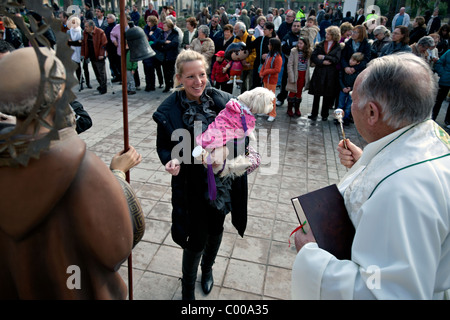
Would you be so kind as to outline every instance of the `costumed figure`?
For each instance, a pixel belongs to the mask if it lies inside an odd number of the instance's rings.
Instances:
[[[230,70],[230,79],[227,84],[237,83],[242,83],[241,76],[244,67],[243,66],[242,61],[248,57],[249,53],[246,47],[246,44],[242,42],[237,42],[229,45],[225,52],[225,59],[230,61],[226,67],[225,71]]]
[[[112,173],[102,160],[87,150],[85,142],[80,139],[72,126],[74,118],[69,102],[73,94],[67,84],[74,82],[70,61],[69,48],[58,45],[58,50],[63,50],[59,58],[51,48],[37,48],[35,39],[31,39],[33,46],[14,51],[0,60],[0,68],[4,77],[10,79],[0,86],[0,112],[16,117],[16,125],[3,126],[0,135],[0,174],[2,178],[0,189],[3,199],[0,214],[0,299],[126,299],[128,288],[118,272],[121,265],[130,255],[132,249],[142,237],[145,229],[145,222],[142,209],[133,191],[125,179],[123,168],[111,164]]]
[[[249,153],[256,154],[251,148],[244,155],[240,154],[227,162],[228,150],[226,144],[237,139],[238,143],[243,143],[247,135],[250,139],[255,140],[254,131],[256,121],[254,114],[262,113],[267,114],[272,110],[275,94],[271,91],[265,88],[257,87],[238,96],[237,100],[231,99],[204,132],[196,137],[197,146],[192,153],[193,157],[203,162],[208,167],[208,183],[211,201],[215,199],[215,194],[214,173],[220,177],[231,177],[240,176],[247,172],[250,173],[259,165]],[[223,159],[223,165],[213,169],[212,163],[217,163],[218,159]]]

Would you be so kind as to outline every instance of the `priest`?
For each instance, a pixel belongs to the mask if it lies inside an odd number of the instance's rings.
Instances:
[[[372,61],[356,80],[353,92],[352,114],[358,131],[368,144],[363,151],[347,140],[347,148],[340,142],[338,148],[341,163],[350,169],[338,186],[343,197],[347,211],[356,231],[353,241],[350,260],[339,260],[331,254],[319,248],[312,233],[296,232],[295,239],[298,252],[292,269],[292,299],[444,299],[449,297],[450,279],[450,200],[450,136],[430,118],[437,86],[430,69],[424,60],[409,53],[386,56]]]

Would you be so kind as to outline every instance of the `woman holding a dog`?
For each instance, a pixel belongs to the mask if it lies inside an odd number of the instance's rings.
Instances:
[[[198,129],[199,123],[203,132],[232,97],[229,93],[207,86],[207,62],[201,54],[192,50],[185,50],[178,55],[175,65],[175,91],[162,103],[152,117],[157,124],[157,151],[160,159],[165,168],[172,176],[172,226],[171,231],[173,240],[183,248],[182,273],[182,294],[184,300],[194,300],[195,283],[200,259],[202,272],[201,283],[203,291],[206,295],[211,291],[213,284],[212,266],[214,262],[222,240],[224,220],[227,213],[231,211],[232,223],[242,237],[247,225],[247,175],[228,180],[223,183],[216,178],[217,197],[214,203],[209,199],[208,193],[207,170],[204,165],[195,163],[191,155],[195,143],[194,126],[196,126],[195,134],[199,134]],[[176,141],[172,141],[172,134],[176,129],[181,137]]]

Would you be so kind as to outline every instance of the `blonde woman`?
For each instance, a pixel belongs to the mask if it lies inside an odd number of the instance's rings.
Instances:
[[[207,86],[208,79],[207,72],[209,66],[202,54],[192,50],[184,50],[178,55],[175,65],[175,91],[161,104],[152,116],[157,124],[157,150],[159,157],[167,172],[172,175],[172,239],[183,248],[182,269],[182,300],[193,300],[198,267],[202,259],[201,268],[202,272],[201,283],[203,292],[207,294],[211,291],[214,282],[212,268],[222,240],[223,227],[226,214],[231,211],[232,221],[239,234],[243,236],[247,220],[247,196],[248,188],[246,175],[230,180],[221,180],[216,177],[217,200],[212,202],[208,196],[207,169],[201,164],[195,164],[191,154],[195,139],[194,132],[194,125],[197,129],[200,122],[203,131],[204,131],[231,98],[230,94]],[[174,141],[171,134],[175,132],[185,132],[190,138],[182,137],[182,142],[190,141],[183,150],[183,155],[174,151],[178,149],[180,141]]]
[[[353,25],[349,22],[345,22],[340,25],[340,29],[341,35],[340,43],[344,43],[349,39],[350,39],[352,35]]]
[[[15,24],[12,19],[6,16],[5,16],[1,19],[3,19],[3,24],[5,28],[4,36],[4,40],[8,42],[16,49],[21,48],[23,47],[22,36],[20,31]]]
[[[69,44],[74,51],[71,58],[79,66],[76,70],[76,74],[78,81],[80,81],[81,75],[81,64],[80,66],[81,58],[81,50],[82,36],[81,21],[78,17],[74,16],[67,21],[67,27],[70,29],[66,32],[69,36]]]
[[[261,16],[257,18],[256,22],[256,26],[254,29],[254,37],[257,38],[264,35],[264,26],[267,21],[267,19],[265,16]]]
[[[341,60],[341,47],[339,43],[341,36],[339,27],[335,26],[330,26],[325,31],[325,40],[324,40],[317,44],[311,56],[311,62],[315,64],[314,72],[310,81],[309,94],[314,95],[312,111],[308,118],[314,121],[317,120],[319,110],[320,98],[322,95],[323,99],[321,114],[323,121],[327,121],[329,110],[333,104],[334,100],[339,89],[338,77],[339,73],[336,66]]]

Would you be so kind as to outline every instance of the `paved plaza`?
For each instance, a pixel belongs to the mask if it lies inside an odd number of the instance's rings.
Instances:
[[[203,295],[200,284],[201,272],[199,268],[196,296],[197,300],[248,300],[270,299],[281,300],[290,299],[291,287],[291,268],[296,255],[295,245],[289,246],[289,235],[299,225],[290,201],[292,197],[338,182],[347,171],[339,162],[336,147],[341,137],[340,128],[334,124],[331,115],[328,121],[311,121],[306,117],[310,111],[313,97],[305,92],[301,106],[302,118],[289,118],[286,112],[286,103],[278,108],[276,120],[270,124],[265,117],[257,117],[258,147],[263,156],[262,166],[248,177],[248,226],[242,239],[231,224],[230,214],[226,220],[223,241],[214,266],[214,288],[208,296]],[[162,88],[152,92],[144,92],[145,83],[143,70],[140,70],[142,90],[128,97],[128,110],[130,143],[143,155],[142,163],[130,171],[130,180],[143,208],[146,219],[146,232],[142,240],[134,249],[132,253],[134,300],[181,300],[181,279],[182,249],[171,239],[171,176],[165,172],[156,152],[156,125],[151,115],[170,93],[162,93]],[[108,94],[100,95],[95,89],[98,83],[92,80],[94,89],[88,89],[78,92],[78,87],[74,88],[77,98],[92,117],[93,127],[80,135],[89,149],[99,156],[108,165],[114,154],[123,149],[123,131],[122,88],[120,84],[108,85]],[[356,144],[363,147],[364,143],[352,123],[346,130],[346,136]],[[437,122],[444,127],[443,118],[449,102],[444,103]],[[128,282],[128,270],[126,262],[119,271]],[[91,77],[95,76],[91,69]]]

